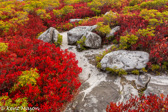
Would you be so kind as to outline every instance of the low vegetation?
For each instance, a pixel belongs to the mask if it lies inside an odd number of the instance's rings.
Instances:
[[[119,44],[105,51],[96,58],[97,62],[97,67],[101,68],[100,60],[109,52],[121,49],[130,50],[139,50],[148,52],[150,55],[150,60],[146,68],[143,69],[144,72],[151,71],[157,74],[168,70],[168,0],[62,0],[26,0],[22,1],[12,0],[0,0],[0,77],[0,106],[10,106],[17,107],[21,106],[28,107],[38,107],[42,110],[48,112],[61,112],[66,104],[72,100],[74,94],[80,86],[80,81],[78,80],[78,76],[82,69],[80,68],[74,54],[66,50],[64,51],[59,48],[62,42],[62,37],[58,34],[58,42],[54,44],[45,43],[36,39],[40,34],[50,27],[53,27],[60,31],[66,31],[79,25],[84,25],[84,26],[97,24],[98,26],[95,32],[101,36],[104,44],[110,44],[112,43]],[[122,103],[118,105],[115,103],[111,103],[106,110],[107,112],[120,111],[125,111],[130,109],[133,107],[138,111],[146,111],[144,110],[153,111],[155,110],[160,111],[168,111],[167,97],[164,98],[151,95],[147,97],[141,97],[141,99],[131,98],[127,104]],[[120,26],[120,30],[115,33],[112,37],[106,39],[106,36],[114,26]],[[107,70],[120,75],[127,74],[125,71],[121,70],[107,68]],[[69,19],[79,18],[83,19],[82,21],[69,23]],[[138,75],[139,71],[135,70],[131,73]],[[82,46],[83,46],[83,41],[76,42]],[[108,14],[104,15],[107,11],[111,11]]]

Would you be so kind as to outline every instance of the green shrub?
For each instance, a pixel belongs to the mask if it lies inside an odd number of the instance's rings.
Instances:
[[[77,44],[81,47],[80,48],[79,50],[85,50],[87,48],[84,47],[85,43],[86,37],[81,37],[83,38],[78,41],[77,40]]]
[[[78,3],[82,0],[64,0],[64,2],[66,5],[75,4],[73,3]]]
[[[123,75],[127,75],[127,72],[126,71],[122,69],[118,69],[115,67],[113,68],[106,68],[106,70],[111,72],[113,74],[119,75],[119,76]]]
[[[162,7],[165,7],[167,5],[168,1],[168,0],[154,0],[152,1],[142,2],[140,5],[141,8],[154,9],[158,9]]]
[[[11,91],[11,92],[16,90],[17,89],[21,87],[23,87],[30,84],[33,86],[35,86],[37,81],[36,80],[39,76],[38,72],[37,74],[37,69],[30,69],[30,71],[23,71],[22,73],[18,78],[17,84],[16,82],[13,87],[12,87],[10,91]]]
[[[45,9],[39,9],[35,11],[37,12],[35,13],[39,16],[40,16],[41,19],[50,19],[51,17],[49,13],[48,12],[47,14]]]
[[[134,74],[136,75],[139,75],[139,70],[134,70],[130,72]]]
[[[57,46],[60,46],[62,43],[62,35],[58,34],[58,38],[57,42],[53,43]]]
[[[136,33],[136,35],[146,37],[151,36],[155,36],[154,32],[155,32],[154,28],[152,26],[151,28],[141,29],[139,29]]]
[[[15,100],[14,101],[7,96],[1,96],[0,99],[0,105],[1,109],[0,107],[1,112],[7,112],[5,111],[10,112],[17,112],[15,111],[20,112],[27,112],[27,110],[23,108],[27,108],[28,107],[27,98],[26,97],[22,98],[18,98]]]
[[[136,44],[136,43],[138,39],[138,37],[136,35],[132,34],[131,35],[127,34],[126,36],[121,36],[120,39],[119,43],[120,42],[119,48],[122,49],[127,49],[131,47],[132,45]]]
[[[96,13],[96,15],[97,15],[101,14],[101,10],[97,8],[93,8],[95,7],[91,8],[92,11]]]
[[[140,16],[146,20],[149,20],[149,27],[154,27],[160,25],[164,25],[164,23],[168,20],[167,15],[168,17],[168,11],[159,12],[158,10],[152,9],[150,10],[144,9],[140,12],[139,16]]]
[[[97,68],[100,69],[101,69],[101,63],[99,61],[97,64]]]
[[[160,72],[159,71],[161,70],[161,66],[160,66],[156,64],[152,64],[151,69],[152,71],[156,73],[156,75],[160,75]]]
[[[144,0],[131,0],[129,3],[130,6],[133,6],[138,4],[142,2]]]
[[[148,71],[144,68],[140,69],[144,72],[146,72]]]
[[[136,5],[132,6],[125,6],[122,11],[125,15],[126,14],[130,12],[131,11],[141,10],[140,6],[139,5]]]
[[[8,46],[8,44],[6,43],[1,43],[0,41],[0,52],[7,52]]]
[[[73,4],[81,2],[89,2],[93,0],[64,0],[64,3],[67,5]]]
[[[103,20],[104,24],[108,25],[108,23],[111,27],[117,25],[119,23],[117,22],[118,14],[117,12],[115,13],[114,14],[111,10],[109,13],[103,16]]]
[[[161,69],[160,68],[160,66],[155,64],[152,64],[151,70],[153,71]]]
[[[103,37],[109,33],[110,33],[111,28],[110,27],[109,25],[104,25],[103,22],[98,22],[97,24],[97,28],[95,29],[98,34],[102,37]]]
[[[58,10],[53,9],[53,12],[56,17],[61,17],[68,14],[69,13],[74,13],[75,9],[74,10],[73,6],[64,6],[62,9]]]

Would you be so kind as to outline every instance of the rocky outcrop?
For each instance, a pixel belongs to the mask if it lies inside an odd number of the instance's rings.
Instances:
[[[91,61],[94,61],[95,55],[96,57],[99,53],[104,51],[104,49],[109,49],[113,45],[103,45],[103,47],[99,49],[91,49],[81,52],[77,52],[74,46],[67,45],[68,42],[66,32],[62,33],[63,37],[63,43],[64,43],[61,47],[61,48],[66,49],[76,54],[76,57],[79,62],[78,66],[82,67],[82,73],[78,75],[80,79],[82,84],[80,88],[79,89],[79,94],[77,94],[73,100],[68,105],[64,111],[65,112],[106,112],[105,110],[108,104],[109,106],[110,102],[122,102],[124,103],[130,99],[131,95],[135,95],[138,96],[138,93],[141,88],[145,87],[146,90],[143,92],[145,95],[154,94],[160,95],[160,93],[164,93],[166,96],[168,93],[168,77],[166,74],[163,76],[156,76],[148,74],[146,74],[150,77],[148,77],[144,74],[141,73],[140,76],[135,75],[131,74],[125,75],[122,77],[117,76],[107,72],[103,72],[98,70],[95,66],[95,64],[91,64],[95,62],[88,63]],[[123,68],[127,67],[128,66],[134,67],[133,65],[135,64],[135,69],[138,65],[139,67],[137,68],[145,67],[149,57],[149,54],[145,52],[135,51],[129,51],[121,50],[114,53],[110,52],[114,55],[108,56],[111,58],[106,58],[106,66],[108,61],[107,59],[111,60],[114,56],[114,62],[122,63],[123,61],[124,65]]]
[[[121,50],[117,50],[119,51],[114,51],[105,55],[101,61],[100,64],[101,62],[101,67],[104,71],[107,68],[111,68],[122,69],[128,71],[128,70],[141,69],[145,67],[146,67],[146,65],[149,60],[149,54],[145,52],[141,51],[131,51]]]
[[[38,39],[44,41],[44,42],[53,43],[57,42],[58,38],[58,35],[59,33],[55,28],[51,27],[48,29],[38,37]]]
[[[114,27],[113,29],[111,29],[110,33],[106,35],[106,39],[107,38],[114,36],[115,32],[116,32],[120,30],[120,26],[118,26]]]
[[[70,19],[70,21],[69,19],[70,23],[77,22],[82,20],[84,19]]]
[[[82,37],[79,41],[84,41],[81,43],[83,43],[82,47],[93,48],[100,48],[101,46],[101,44],[102,40],[100,36],[95,33],[87,31]],[[80,49],[81,47],[81,45],[77,44],[77,48]]]
[[[91,90],[89,94],[84,93],[91,89],[86,89],[79,94],[74,100],[67,108],[64,112],[106,112],[106,108],[113,100],[113,102],[117,102],[120,99],[121,95],[120,97],[119,87],[113,82],[115,81],[117,77],[113,76],[114,77],[108,77],[108,80],[106,81],[101,81],[100,84],[99,84]],[[96,83],[96,80],[95,81]]]
[[[81,38],[87,31],[91,31],[97,27],[97,25],[93,25],[95,26],[79,26],[74,28],[67,32],[68,44],[71,45],[76,44],[77,41],[81,39]]]

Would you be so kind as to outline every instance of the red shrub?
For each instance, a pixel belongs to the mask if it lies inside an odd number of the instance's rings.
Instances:
[[[78,75],[81,71],[81,67],[80,69],[77,64],[78,63],[75,59],[75,55],[73,53],[69,52],[66,50],[64,51],[59,48],[56,48],[54,44],[45,43],[40,40],[17,37],[18,38],[14,37],[9,41],[5,42],[9,43],[8,48],[8,52],[4,53],[5,52],[0,52],[0,88],[1,94],[8,91],[13,85],[15,83],[18,76],[21,75],[22,71],[29,70],[31,69],[29,68],[37,68],[40,75],[40,76],[37,81],[37,86],[33,86],[29,85],[23,87],[19,89],[17,89],[13,92],[9,94],[10,97],[15,99],[19,97],[27,97],[28,99],[29,105],[41,107],[42,110],[47,109],[45,110],[59,111],[59,110],[63,105],[64,104],[71,100],[73,92],[79,88],[80,84],[79,80],[78,79]]]
[[[148,36],[137,35],[137,31],[140,29],[146,29],[148,25],[148,21],[138,16],[132,16],[124,15],[120,15],[120,18],[119,16],[118,21],[121,27],[121,30],[118,32],[117,33],[118,36],[116,36],[117,41],[119,42],[120,38],[120,36],[124,36],[128,34],[133,34],[138,36],[138,40],[137,43],[131,46],[131,50],[142,50],[147,52],[150,53],[150,62],[154,63],[161,64],[164,62],[168,61],[168,50],[167,48],[168,44],[166,39],[167,38],[163,36],[167,34],[168,34],[168,27],[165,25],[168,23],[166,23],[161,26],[160,25],[156,26],[156,27],[153,33],[154,33],[155,36],[147,35]]]
[[[143,111],[150,112],[167,112],[168,110],[168,96],[164,98],[164,95],[161,95],[161,97],[155,96],[157,95],[151,95],[151,94],[148,96],[143,96],[140,98],[136,97],[135,95],[134,99],[132,96],[126,103],[127,104],[121,103],[117,105],[116,103],[112,102],[107,106],[106,111],[107,112],[121,112],[125,111],[132,112],[145,112]]]
[[[92,12],[88,6],[87,8],[87,3],[79,3],[77,4],[72,4],[72,5],[75,10],[75,11],[74,13],[70,13],[64,16],[65,17],[58,18],[54,15],[52,11],[50,11],[51,19],[48,19],[44,20],[46,25],[54,27],[60,27],[61,30],[63,26],[63,25],[69,22],[69,19],[78,18],[90,17],[95,16],[95,13],[93,11]],[[62,23],[61,25],[59,24]]]
[[[90,26],[95,25],[99,22],[103,22],[103,17],[98,17],[100,18],[92,18],[83,22],[81,25],[82,26]]]
[[[38,33],[43,32],[48,28],[45,26],[44,27],[43,21],[39,18],[41,17],[34,15],[36,14],[32,14],[32,15],[27,16],[29,17],[29,19],[26,24],[22,25],[15,25],[17,26],[16,29],[10,28],[9,32],[6,33],[4,37],[8,37],[8,38],[12,36],[21,36],[26,38],[30,38],[32,39],[36,37]]]

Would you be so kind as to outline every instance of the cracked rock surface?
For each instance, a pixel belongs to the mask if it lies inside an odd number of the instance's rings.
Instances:
[[[63,36],[63,42],[61,46],[61,49],[67,49],[71,52],[75,53],[76,55],[76,59],[79,61],[78,66],[83,68],[81,69],[83,69],[81,74],[79,74],[79,78],[80,78],[82,84],[80,88],[79,87],[79,92],[77,96],[68,104],[66,110],[65,108],[64,112],[105,112],[107,105],[109,105],[111,101],[112,102],[126,102],[131,96],[131,94],[134,95],[138,96],[138,91],[136,85],[137,87],[138,76],[136,75],[129,74],[125,76],[121,77],[115,76],[113,74],[105,73],[107,72],[102,72],[95,67],[95,63],[93,59],[96,55],[108,48],[111,47],[105,45],[101,48],[97,49],[92,49],[79,52],[76,50],[76,46],[72,46],[68,45],[67,31],[60,34]],[[156,76],[148,74],[151,78],[144,93],[147,95],[150,93],[153,93],[158,95],[163,92],[166,96],[168,93],[168,75],[165,74],[161,76]],[[147,81],[147,77],[143,74],[140,76],[142,84],[145,84]]]
[[[100,36],[95,33],[87,31],[82,37],[80,40],[84,40],[85,37],[84,46],[84,47],[91,48],[100,48],[101,46],[101,44],[102,40]],[[77,44],[77,46],[78,46],[78,45]]]
[[[117,50],[119,51],[114,51],[109,53],[104,56],[100,63],[101,63],[101,67],[104,71],[107,68],[112,68],[112,69],[116,67],[117,69],[132,70],[137,69],[141,69],[145,67],[146,67],[146,65],[149,60],[149,54],[147,52],[139,51],[131,51],[121,50]]]
[[[69,45],[73,45],[76,44],[77,41],[81,39],[81,38],[87,31],[91,31],[97,27],[96,25],[92,26],[79,26],[72,29],[67,32],[68,42]]]

